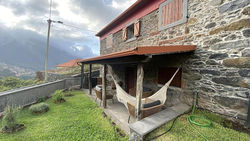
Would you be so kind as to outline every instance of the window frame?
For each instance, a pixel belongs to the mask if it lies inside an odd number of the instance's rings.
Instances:
[[[132,21],[125,26],[127,31],[127,40],[126,38],[125,42],[130,42],[136,40],[137,38],[138,37],[134,36],[134,29],[133,32],[133,37],[129,39],[128,38],[128,32],[127,28],[130,26],[134,26],[135,22],[139,19],[136,19]]]
[[[164,26],[161,25],[162,21],[162,8],[169,3],[173,1],[174,0],[166,0],[165,2],[161,3],[159,7],[158,22],[158,31],[161,31],[175,26],[183,23],[187,22],[187,12],[188,14],[187,4],[188,0],[183,0],[183,4],[182,9],[183,7],[182,12],[183,10],[182,15],[182,19],[179,20],[170,24],[168,24]]]

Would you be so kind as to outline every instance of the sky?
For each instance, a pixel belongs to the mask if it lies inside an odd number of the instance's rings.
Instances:
[[[82,58],[86,58],[95,56],[99,55],[99,38],[95,37],[95,34],[99,31],[105,26],[136,1],[137,0],[52,0],[51,15],[51,19],[55,21],[62,21],[63,24],[56,23],[52,23],[51,30],[51,36],[50,41],[51,47],[56,47],[71,54],[73,54]],[[49,7],[50,0],[0,0],[0,28],[9,33],[13,32],[12,36],[17,34],[14,33],[18,30],[19,36],[25,36],[29,39],[30,36],[45,37],[47,36],[47,29],[48,27],[47,20],[49,17]]]

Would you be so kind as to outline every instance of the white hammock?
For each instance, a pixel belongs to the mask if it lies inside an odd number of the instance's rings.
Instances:
[[[117,98],[119,102],[123,103],[126,107],[128,110],[127,103],[127,102],[133,105],[136,105],[136,98],[130,95],[125,91],[124,91],[111,74],[111,75],[116,87]],[[160,89],[155,93],[149,97],[146,97],[152,100],[160,100],[161,103],[164,104],[167,98],[167,90],[170,84],[175,76],[179,70],[179,67],[177,70],[169,81]],[[142,99],[142,104],[146,103],[145,102],[145,98]]]

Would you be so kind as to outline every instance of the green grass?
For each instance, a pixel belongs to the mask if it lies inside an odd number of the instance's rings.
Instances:
[[[105,140],[109,141],[116,140],[113,128],[110,124],[107,118],[103,118],[102,112],[103,110],[98,107],[96,103],[89,99],[87,95],[84,94],[80,91],[73,91],[74,96],[66,98],[66,102],[59,104],[54,104],[51,98],[44,103],[48,103],[50,106],[50,110],[46,113],[39,115],[34,115],[29,112],[28,108],[22,110],[19,116],[19,123],[25,124],[26,128],[20,131],[13,134],[4,134],[0,133],[0,141],[105,141]],[[127,136],[123,138],[118,135],[118,140],[128,140]]]
[[[156,140],[161,141],[204,141],[204,140],[199,133],[199,132],[205,136],[209,141],[250,141],[250,135],[249,135],[245,133],[239,132],[232,129],[223,127],[222,125],[224,121],[224,119],[220,116],[214,114],[210,112],[202,110],[196,110],[195,115],[198,115],[203,117],[212,121],[212,127],[200,127],[195,125],[191,125],[187,120],[188,115],[190,114],[186,114],[178,118],[175,123],[171,131],[156,139]],[[172,124],[173,121],[171,121],[146,136],[146,139],[149,139],[155,136],[160,134],[169,129]],[[230,123],[229,126],[230,128]]]

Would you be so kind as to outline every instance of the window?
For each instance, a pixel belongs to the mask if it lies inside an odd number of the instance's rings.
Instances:
[[[107,36],[106,41],[106,48],[108,48],[112,47],[113,41],[113,34],[111,34]]]
[[[127,39],[130,39],[134,37],[134,25],[133,24],[127,27]]]
[[[163,84],[163,85],[169,81],[174,74],[178,68],[159,68],[158,73],[158,84]],[[173,80],[172,81],[170,85],[170,86],[181,87],[182,70],[183,69],[180,69],[177,73]]]
[[[187,20],[187,0],[168,0],[161,4],[160,3],[159,12],[159,25],[158,23],[159,30],[163,30],[180,24],[185,23]]]
[[[137,38],[134,38],[139,36],[140,28],[140,22],[141,21],[137,20],[135,21],[134,21],[125,27],[122,32],[122,38],[124,41],[127,40],[131,40],[135,39]]]

